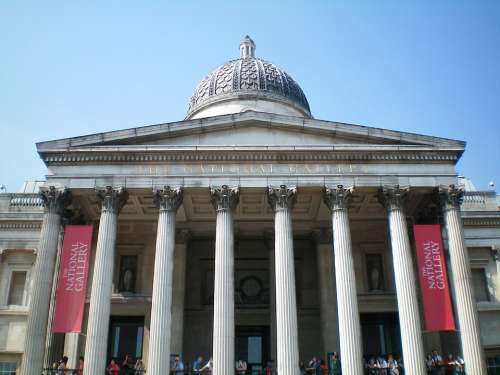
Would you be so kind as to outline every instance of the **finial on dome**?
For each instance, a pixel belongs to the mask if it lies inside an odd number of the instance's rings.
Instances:
[[[240,58],[250,58],[255,57],[255,52],[256,46],[253,40],[247,35],[246,35],[242,42],[240,44]]]

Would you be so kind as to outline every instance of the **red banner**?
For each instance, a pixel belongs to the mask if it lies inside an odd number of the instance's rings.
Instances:
[[[93,229],[92,225],[66,225],[65,230],[63,248],[60,264],[58,283],[56,292],[55,309],[52,331],[64,333],[71,332],[81,332],[84,307],[86,295],[90,254],[91,250],[92,233]]]
[[[420,284],[423,296],[423,303],[426,326],[426,330],[431,331],[450,331],[455,330],[455,326],[449,290],[445,260],[442,242],[440,225],[414,225],[414,230],[416,245],[419,274]]]

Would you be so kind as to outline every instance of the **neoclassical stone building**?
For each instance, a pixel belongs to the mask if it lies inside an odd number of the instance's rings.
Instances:
[[[149,374],[167,374],[169,355],[178,354],[190,363],[199,355],[213,358],[215,375],[231,375],[236,359],[245,359],[256,374],[267,360],[274,360],[280,374],[297,375],[299,361],[340,351],[345,374],[363,374],[363,356],[393,353],[403,356],[407,374],[424,374],[424,355],[432,349],[462,354],[471,374],[486,374],[486,358],[500,357],[500,213],[496,193],[462,189],[463,181],[457,177],[455,166],[464,151],[465,143],[455,140],[314,119],[303,91],[290,75],[273,64],[255,57],[255,44],[247,36],[240,45],[240,58],[222,65],[201,81],[191,100],[186,118],[182,121],[38,143],[36,148],[47,167],[47,179],[28,192],[0,195],[0,370],[19,367],[19,373],[36,375],[55,358],[65,354],[73,367],[79,355],[85,355],[86,374],[101,374],[110,357],[122,360],[125,354],[144,359]],[[65,223],[92,223],[94,230],[89,286],[82,334],[50,334],[52,310],[63,229]],[[417,223],[441,223],[458,332],[434,333],[424,331],[421,296],[417,280],[414,241],[410,225]]]

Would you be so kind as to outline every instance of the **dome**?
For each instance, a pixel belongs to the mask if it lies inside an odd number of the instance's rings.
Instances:
[[[240,45],[240,58],[228,62],[218,67],[204,78],[199,84],[190,100],[186,118],[196,118],[222,114],[235,113],[250,110],[288,114],[306,117],[311,117],[308,101],[298,83],[286,72],[274,64],[254,56],[255,44],[247,35]]]

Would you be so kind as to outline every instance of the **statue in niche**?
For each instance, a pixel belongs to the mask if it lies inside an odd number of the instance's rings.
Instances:
[[[137,264],[137,256],[122,256],[121,260],[120,275],[119,291],[127,293],[134,293],[135,291],[136,274]]]
[[[367,254],[366,258],[368,278],[368,285],[369,291],[379,291],[379,292],[384,290],[383,267],[382,262],[382,258],[381,254]]]

